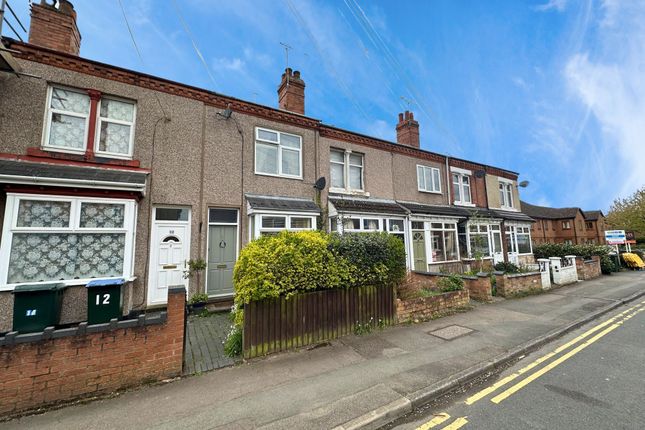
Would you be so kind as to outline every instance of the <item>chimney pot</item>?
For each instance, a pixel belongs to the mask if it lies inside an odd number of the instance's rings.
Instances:
[[[58,0],[58,7],[44,0],[39,3],[31,3],[31,17],[29,33],[29,43],[50,49],[68,53],[75,55],[79,54],[81,39],[76,20],[77,16],[72,3],[67,0]]]
[[[301,77],[300,71],[294,71],[290,68],[286,68],[284,73],[282,75],[282,79],[278,89],[279,105],[280,109],[305,115],[305,84]]]
[[[404,113],[399,113],[399,121],[396,127],[397,135],[397,144],[404,145],[416,148],[420,148],[419,129],[419,123],[415,120],[412,112],[406,110]]]

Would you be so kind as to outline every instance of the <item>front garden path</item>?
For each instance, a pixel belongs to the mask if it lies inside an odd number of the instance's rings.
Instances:
[[[402,325],[360,336],[350,336],[333,341],[327,346],[279,354],[220,369],[178,381],[134,390],[112,398],[72,406],[0,424],[0,429],[112,429],[116,428],[159,429],[311,429],[331,429],[385,405],[403,402],[416,391],[455,375],[467,368],[492,359],[536,338],[566,325],[632,295],[645,293],[645,272],[623,272],[555,289],[538,295],[477,305],[472,311],[418,324]]]
[[[204,315],[190,315],[188,318],[186,332],[187,336],[186,341],[186,347],[184,361],[184,375],[190,375],[228,366],[235,364],[235,360],[227,357],[224,353],[223,343],[230,329],[231,324],[228,313],[208,313],[208,311],[204,311]]]

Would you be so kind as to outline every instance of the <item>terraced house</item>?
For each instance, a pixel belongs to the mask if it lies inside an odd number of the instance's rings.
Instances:
[[[399,237],[406,245],[409,269],[424,271],[463,270],[476,262],[532,261],[530,228],[532,219],[521,212],[517,172],[420,150],[419,124],[410,111],[398,115],[396,143],[325,125],[321,121],[305,115],[305,82],[299,72],[286,68],[279,83],[277,109],[79,57],[80,36],[72,3],[60,0],[58,9],[45,2],[33,3],[29,44],[9,39],[3,41],[12,63],[4,62],[0,86],[0,200],[2,229],[0,251],[0,332],[10,330],[13,288],[23,283],[65,282],[62,324],[83,320],[86,309],[84,285],[91,279],[120,277],[128,280],[124,311],[165,306],[168,286],[186,284],[191,292],[204,291],[214,300],[230,301],[233,293],[232,270],[241,248],[256,237],[285,230],[324,230],[344,232],[384,231]],[[203,277],[184,278],[187,260],[202,258],[208,264]]]

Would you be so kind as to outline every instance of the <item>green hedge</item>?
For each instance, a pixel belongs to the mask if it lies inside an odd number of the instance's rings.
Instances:
[[[609,274],[618,270],[614,260],[609,254],[612,250],[611,247],[604,245],[582,244],[578,245],[568,244],[556,244],[547,243],[543,244],[535,244],[533,247],[533,252],[536,258],[563,257],[567,255],[572,255],[581,256],[588,259],[592,256],[600,256],[602,274]]]
[[[240,305],[254,301],[291,295],[302,292],[369,285],[390,285],[403,279],[405,275],[405,250],[402,241],[386,233],[364,233],[340,235],[336,234],[329,235],[319,231],[293,232],[284,231],[274,236],[264,236],[250,243],[242,250],[234,269],[233,279],[235,291],[235,302]]]

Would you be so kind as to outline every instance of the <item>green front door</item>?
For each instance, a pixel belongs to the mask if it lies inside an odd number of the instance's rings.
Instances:
[[[425,235],[423,231],[413,231],[412,236],[413,238],[412,242],[413,246],[414,264],[414,270],[418,271],[427,272],[428,270],[426,258]]]
[[[208,257],[207,274],[207,292],[209,296],[224,295],[233,294],[233,286],[232,275],[237,256],[237,226],[231,225],[210,225],[209,230]]]

